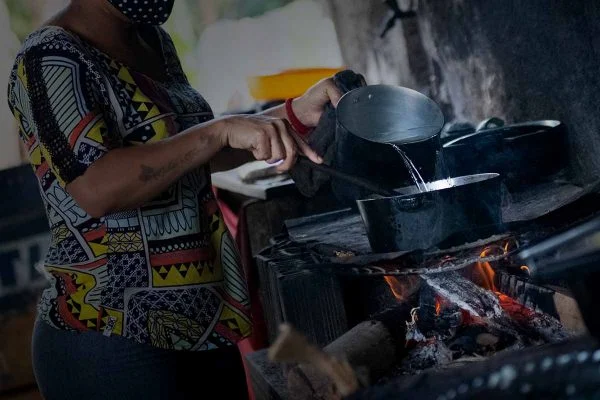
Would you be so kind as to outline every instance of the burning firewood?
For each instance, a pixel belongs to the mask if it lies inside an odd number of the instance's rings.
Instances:
[[[462,319],[461,324],[479,324],[484,325],[489,329],[491,334],[510,335],[519,340],[532,339],[537,339],[547,342],[556,342],[571,336],[560,323],[550,316],[529,309],[508,296],[481,287],[457,273],[449,273],[442,275],[434,275],[424,276],[424,280],[431,289],[446,302],[458,307],[462,310]]]
[[[510,297],[498,292],[499,301],[503,309],[512,319],[520,329],[538,336],[546,342],[553,342],[567,339],[570,335],[559,321],[549,315],[532,310],[527,307],[522,305]]]

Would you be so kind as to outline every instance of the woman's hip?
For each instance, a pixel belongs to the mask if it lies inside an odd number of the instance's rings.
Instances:
[[[46,323],[38,319],[35,325],[32,346],[34,372],[41,391],[47,400],[58,399],[102,398],[119,399],[166,399],[187,398],[205,393],[206,389],[221,379],[231,382],[234,398],[245,399],[246,391],[244,374],[240,356],[236,348],[206,352],[180,352],[159,349],[117,336],[107,337],[95,332],[80,333],[55,329]]]

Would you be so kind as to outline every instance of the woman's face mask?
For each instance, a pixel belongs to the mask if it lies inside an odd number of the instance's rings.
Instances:
[[[172,11],[175,0],[107,0],[131,21],[138,24],[161,25],[167,21]]]

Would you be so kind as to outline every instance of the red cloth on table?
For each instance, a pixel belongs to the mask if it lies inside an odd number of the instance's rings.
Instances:
[[[251,311],[253,323],[253,332],[251,336],[239,343],[238,347],[243,356],[255,351],[265,348],[268,344],[266,326],[258,292],[258,273],[254,265],[254,260],[251,249],[248,233],[248,229],[245,216],[245,208],[256,201],[251,200],[241,205],[240,209],[236,212],[224,201],[219,196],[218,189],[214,188],[213,189],[223,216],[224,221],[235,240],[240,252],[242,262],[245,272],[249,290],[251,303]],[[255,399],[252,389],[248,369],[246,365],[246,373],[249,393],[251,399]]]

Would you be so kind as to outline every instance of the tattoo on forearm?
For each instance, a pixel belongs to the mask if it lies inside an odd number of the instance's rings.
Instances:
[[[195,151],[193,150],[183,155],[180,159],[172,160],[165,165],[158,167],[152,167],[147,165],[141,164],[141,172],[139,178],[142,182],[147,183],[151,181],[159,180],[171,172],[175,170],[192,159]]]

